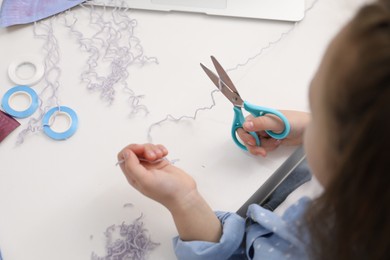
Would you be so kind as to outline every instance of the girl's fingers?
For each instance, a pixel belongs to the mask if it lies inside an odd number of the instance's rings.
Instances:
[[[137,182],[137,180],[139,180],[143,178],[147,175],[147,170],[140,162],[137,156],[131,149],[126,149],[128,150],[124,150],[124,161],[125,162],[120,165],[122,169],[122,170],[130,182]]]
[[[279,132],[284,130],[284,125],[280,118],[271,114],[266,115],[254,118],[253,116],[248,116],[246,120],[243,125],[244,130],[248,131],[257,132],[261,131],[268,130],[276,132]]]
[[[147,144],[143,145],[145,146],[144,158],[149,161],[154,161],[160,159],[164,157],[168,154],[168,150],[162,145]]]
[[[261,141],[261,146],[246,146],[249,152],[254,155],[259,155],[264,157],[268,154],[267,153],[274,150],[280,145],[281,141],[276,139],[270,138],[262,138]]]
[[[236,133],[244,145],[248,146],[255,146],[256,144],[256,139],[251,135],[243,129],[242,128],[238,128],[240,129],[237,129]]]
[[[259,133],[261,144],[261,146],[257,146],[255,138],[244,130],[245,129],[239,128],[241,129],[237,129],[237,133],[242,142],[244,143],[248,150],[251,154],[256,155],[266,156],[267,152],[274,150],[281,144],[281,140],[276,140],[278,139],[271,138],[264,132],[263,134]]]
[[[252,154],[252,155],[265,157],[267,155],[267,151],[263,148],[259,146],[247,146],[248,152]]]
[[[144,145],[136,144],[131,144],[123,148],[118,154],[118,159],[119,161],[124,159],[124,154],[126,150],[130,150],[138,156],[142,156],[145,150],[145,146]]]
[[[131,150],[137,157],[142,158],[146,160],[151,162],[164,157],[168,154],[168,150],[162,145],[146,144],[132,144],[127,146],[122,150],[122,151],[118,153],[118,161],[120,161],[124,159],[123,153],[127,150]]]
[[[157,147],[162,151],[163,157],[167,156],[168,155],[168,151],[166,147],[160,144],[158,144]]]

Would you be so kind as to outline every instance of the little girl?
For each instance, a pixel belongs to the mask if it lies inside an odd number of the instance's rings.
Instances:
[[[283,111],[291,124],[291,134],[280,144],[298,144],[303,141],[307,155],[307,160],[312,172],[324,188],[323,194],[313,201],[303,198],[286,210],[282,217],[255,204],[249,206],[246,220],[233,213],[213,211],[199,193],[192,177],[165,160],[149,163],[138,158],[155,161],[167,155],[168,151],[164,146],[149,144],[140,145],[136,144],[129,145],[118,154],[118,159],[124,160],[121,168],[130,184],[142,193],[164,205],[171,212],[179,234],[174,240],[174,249],[178,259],[362,259],[390,259],[390,157],[388,151],[390,143],[390,0],[377,0],[376,2],[363,7],[332,41],[310,86],[309,97],[312,114],[290,111]],[[264,135],[264,129],[283,131],[283,123],[270,116],[248,118],[239,134],[251,153],[265,156],[267,151],[275,149],[280,143]],[[263,140],[262,147],[253,146],[255,140],[244,131],[257,131]]]

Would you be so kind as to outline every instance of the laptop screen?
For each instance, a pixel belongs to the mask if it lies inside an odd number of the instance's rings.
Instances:
[[[243,18],[264,19],[288,21],[300,21],[304,16],[304,10],[305,0],[116,0],[100,0],[89,2],[93,5],[110,6],[127,7],[132,9],[136,9],[158,11],[176,11],[200,13],[209,15],[235,17]]]

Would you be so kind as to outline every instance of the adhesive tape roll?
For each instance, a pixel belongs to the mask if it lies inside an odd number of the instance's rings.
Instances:
[[[22,85],[33,85],[39,82],[42,78],[44,74],[44,66],[38,57],[30,56],[24,56],[26,57],[21,57],[15,60],[9,65],[8,69],[8,73],[9,77],[15,84]],[[27,78],[23,78],[19,77],[17,72],[19,68],[24,65],[29,65],[33,66],[34,70],[34,74],[31,77]]]
[[[64,140],[69,138],[76,132],[78,125],[78,119],[77,115],[74,110],[68,107],[64,106],[58,106],[60,107],[55,107],[50,109],[44,116],[42,121],[44,133],[51,138],[57,140]],[[66,131],[62,132],[58,132],[54,131],[51,127],[52,126],[50,122],[53,115],[56,116],[55,113],[59,113],[64,114],[69,117],[70,121],[70,125],[68,129]]]
[[[34,90],[27,86],[15,86],[7,91],[3,97],[2,100],[2,106],[5,112],[12,116],[16,117],[17,118],[25,118],[30,116],[37,110],[38,106],[38,96]],[[29,106],[26,110],[20,111],[13,109],[10,105],[10,99],[16,95],[19,94],[24,94],[30,97],[30,102]]]

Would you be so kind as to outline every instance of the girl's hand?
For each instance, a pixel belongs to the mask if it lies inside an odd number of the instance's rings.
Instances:
[[[146,144],[142,145],[136,144],[131,144],[123,149],[118,155],[120,166],[130,184],[144,195],[164,205],[171,213],[181,240],[197,240],[215,242],[219,241],[222,233],[221,223],[207,203],[197,191],[196,184],[193,178],[185,172],[169,163],[168,161],[163,159],[168,153],[167,149],[161,145]]]
[[[136,189],[146,196],[160,203],[169,209],[169,210],[176,205],[182,203],[188,196],[196,191],[196,184],[192,177],[180,169],[174,166],[163,158],[168,155],[168,151],[163,145],[145,144],[131,144],[123,149],[118,155],[118,160],[123,162],[120,166],[130,184]]]
[[[310,113],[295,111],[285,111],[281,111],[287,118],[291,126],[290,134],[284,139],[280,140],[270,137],[264,130],[270,130],[276,132],[281,132],[284,128],[283,122],[277,117],[269,114],[256,118],[250,115],[246,118],[246,121],[243,125],[243,129],[241,128],[237,130],[237,134],[244,143],[250,153],[254,155],[260,155],[265,157],[269,151],[276,149],[280,145],[297,145],[302,144],[304,131],[310,119]],[[261,141],[261,146],[256,146],[256,139],[246,132],[257,132],[258,135]]]

